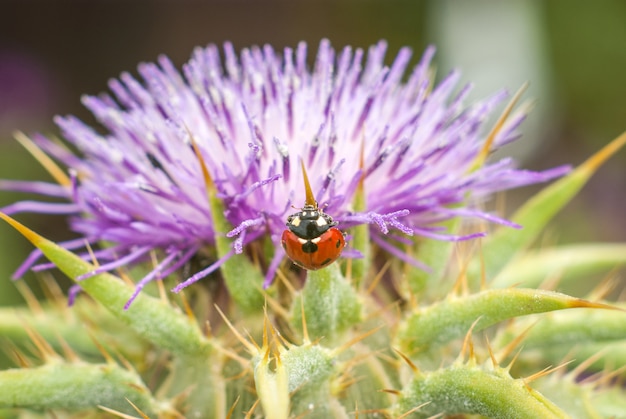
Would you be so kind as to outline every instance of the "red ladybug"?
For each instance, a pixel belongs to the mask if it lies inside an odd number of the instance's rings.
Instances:
[[[339,257],[346,243],[343,233],[335,227],[338,223],[333,221],[332,217],[326,214],[319,208],[313,196],[303,164],[302,165],[306,196],[305,206],[300,211],[289,216],[286,224],[288,228],[283,232],[281,240],[282,246],[290,259],[297,265],[308,270],[317,270],[329,265]]]

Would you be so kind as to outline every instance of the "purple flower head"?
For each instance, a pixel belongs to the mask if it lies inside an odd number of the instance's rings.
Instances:
[[[110,244],[95,251],[102,272],[146,260],[153,249],[160,251],[160,263],[141,283],[175,272],[203,247],[215,244],[215,233],[201,165],[192,143],[196,144],[223,203],[227,220],[232,224],[232,251],[193,278],[198,279],[253,241],[268,234],[276,249],[267,277],[271,280],[284,254],[279,242],[287,215],[305,203],[300,161],[304,161],[317,202],[345,229],[361,224],[369,224],[372,240],[395,254],[399,253],[389,241],[405,234],[445,240],[456,240],[476,236],[451,236],[437,226],[441,221],[454,217],[471,217],[509,224],[469,204],[495,192],[562,176],[569,168],[561,167],[540,173],[517,170],[510,158],[474,167],[488,133],[483,121],[506,96],[504,92],[468,107],[462,106],[469,87],[456,92],[459,73],[453,72],[434,88],[429,66],[435,50],[429,47],[416,67],[406,75],[411,50],[402,48],[389,68],[384,64],[386,42],[379,42],[367,51],[347,47],[337,54],[326,40],[321,42],[313,69],[308,69],[306,43],[279,53],[268,46],[243,50],[238,58],[231,44],[224,45],[223,61],[217,47],[198,48],[180,73],[166,57],[139,67],[139,80],[127,73],[108,84],[113,95],[85,96],[83,102],[105,128],[96,130],[72,116],[55,118],[66,140],[78,150],[77,154],[39,134],[32,138],[38,146],[69,169],[69,184],[6,182],[1,186],[61,198],[64,202],[50,203],[22,201],[3,209],[9,213],[25,211],[70,215],[71,228],[84,238],[61,244],[72,250],[104,241]],[[492,150],[515,139],[524,114],[511,118],[493,138]],[[367,205],[366,212],[355,212],[351,206],[362,178]],[[35,251],[17,272],[17,277],[36,262],[39,254]],[[395,229],[402,234],[386,234]]]

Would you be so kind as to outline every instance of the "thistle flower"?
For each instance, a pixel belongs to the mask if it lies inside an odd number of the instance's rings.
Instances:
[[[296,49],[286,48],[282,55],[268,46],[244,49],[238,58],[231,44],[224,45],[224,62],[216,45],[196,49],[181,74],[166,57],[138,66],[141,81],[126,73],[108,83],[113,95],[85,96],[83,102],[105,129],[94,129],[73,116],[54,118],[65,139],[77,150],[76,154],[46,136],[35,134],[31,141],[68,169],[69,177],[60,176],[60,184],[4,181],[0,187],[59,198],[61,202],[19,202],[2,209],[5,213],[30,212],[68,215],[71,227],[81,238],[60,244],[72,251],[103,242],[110,244],[93,252],[101,265],[89,275],[144,261],[154,249],[160,251],[161,261],[139,284],[176,271],[205,246],[214,246],[216,233],[202,172],[204,164],[223,203],[225,216],[234,228],[227,235],[232,241],[231,251],[194,276],[192,282],[207,275],[254,240],[267,236],[275,246],[274,258],[268,264],[266,284],[270,282],[284,254],[279,241],[288,214],[305,202],[298,162],[305,163],[318,202],[345,230],[358,225],[370,224],[370,238],[382,248],[414,264],[422,266],[392,245],[405,234],[441,240],[456,240],[479,236],[482,232],[461,236],[449,235],[437,225],[453,217],[477,218],[515,226],[480,209],[478,203],[495,192],[551,179],[567,172],[567,166],[540,172],[517,170],[511,158],[483,164],[481,156],[518,138],[516,129],[526,115],[522,113],[512,118],[489,139],[483,122],[506,96],[504,91],[466,108],[462,106],[470,86],[455,93],[460,73],[452,72],[434,88],[429,66],[435,50],[430,47],[403,83],[412,52],[403,47],[389,68],[383,63],[387,45],[382,41],[365,51],[347,47],[337,54],[326,40],[321,42],[313,69],[307,69],[307,45],[301,42]],[[40,253],[36,250],[15,273],[18,278],[29,268],[41,269],[51,265],[35,265]],[[366,208],[357,210],[352,206],[362,180]],[[345,256],[358,256],[358,252],[348,250]],[[403,234],[387,234],[394,229]],[[197,145],[202,163],[194,150]]]
[[[455,95],[456,72],[434,89],[427,68],[433,53],[431,48],[403,84],[409,52],[403,49],[389,69],[383,66],[384,43],[373,46],[361,70],[362,52],[345,49],[336,60],[327,42],[323,42],[313,71],[307,71],[305,45],[278,58],[270,48],[245,50],[238,60],[228,44],[223,67],[216,47],[198,51],[181,76],[167,60],[139,67],[145,86],[126,75],[110,84],[115,96],[84,99],[107,130],[102,136],[73,117],[56,119],[76,153],[41,135],[16,137],[43,163],[58,184],[5,181],[1,187],[58,197],[57,203],[20,201],[4,210],[67,214],[79,238],[59,246],[0,211],[0,217],[27,239],[87,294],[70,311],[53,281],[45,281],[51,304],[40,304],[25,287],[21,287],[29,308],[12,307],[0,313],[0,336],[9,343],[18,367],[0,371],[0,407],[23,417],[61,410],[67,417],[130,417],[274,417],[471,417],[518,418],[612,417],[626,409],[622,387],[626,327],[622,302],[614,305],[534,287],[562,273],[564,283],[625,264],[624,243],[545,247],[528,252],[550,220],[574,197],[604,161],[626,144],[625,132],[571,172],[539,192],[506,221],[481,210],[481,201],[496,191],[555,177],[566,171],[566,166],[538,173],[516,170],[510,160],[488,162],[489,152],[514,139],[525,112],[512,113],[510,104],[488,134],[481,125],[503,93],[464,109],[461,104],[468,88]],[[330,243],[320,237],[329,232],[335,239],[324,259],[306,259],[302,265],[316,269],[345,245],[338,227],[347,231],[348,258],[362,250],[364,258],[342,269],[336,264],[308,272],[300,288],[289,283],[298,272],[290,272],[278,292],[261,292],[262,274],[272,277],[284,255],[279,242],[288,215],[304,202],[285,234],[289,255]],[[218,268],[231,300],[226,303],[214,289],[187,299],[140,292],[145,283],[176,270],[197,253],[210,256],[211,264],[174,288],[175,292]],[[449,241],[482,235],[453,219],[476,218],[503,224],[481,242],[480,251],[467,247],[453,253]],[[133,286],[114,274],[93,274],[139,263],[148,257],[161,260]],[[370,240],[395,256],[382,267],[372,263]],[[593,300],[603,299],[616,283],[610,280],[591,291]],[[100,266],[71,250],[100,244],[94,253]],[[433,267],[429,272],[406,266],[414,254]],[[41,269],[35,252],[20,269]],[[316,203],[339,223],[315,214]],[[428,239],[411,243],[410,234]],[[53,159],[69,167],[67,175]],[[520,232],[506,227],[524,225]]]

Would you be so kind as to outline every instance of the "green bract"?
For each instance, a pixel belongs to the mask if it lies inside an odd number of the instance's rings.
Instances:
[[[135,288],[112,274],[99,274],[78,282],[85,294],[70,308],[55,300],[41,306],[2,310],[0,332],[12,345],[20,367],[0,371],[0,405],[11,418],[32,417],[35,412],[53,411],[80,416],[82,412],[157,417],[312,417],[367,417],[374,414],[393,417],[430,417],[438,415],[477,415],[496,418],[618,417],[624,410],[625,391],[620,387],[608,387],[612,375],[624,375],[626,339],[626,314],[623,303],[594,302],[535,287],[547,276],[563,270],[570,284],[591,272],[603,272],[624,261],[621,244],[594,244],[525,251],[554,213],[565,204],[592,173],[626,139],[624,135],[572,173],[546,189],[519,211],[518,221],[534,226],[521,232],[505,228],[483,240],[486,277],[481,277],[480,255],[473,256],[467,276],[451,257],[427,275],[395,261],[378,272],[375,263],[344,264],[309,273],[301,290],[282,283],[272,297],[261,290],[261,273],[247,258],[241,265],[232,257],[221,273],[234,299],[217,317],[206,301],[221,302],[198,291],[176,304],[141,292],[127,310],[123,309]],[[1,215],[71,279],[90,271],[93,266],[8,217]],[[428,251],[427,261],[449,256],[449,245],[438,242],[414,249],[416,254]],[[389,292],[394,289],[409,299],[400,305]],[[371,247],[362,232],[355,244]],[[582,382],[577,378],[580,373],[597,374]],[[219,211],[219,200],[212,195],[212,209]],[[35,359],[26,354],[35,344]],[[354,277],[368,266],[368,275]],[[211,320],[210,329],[198,316]]]

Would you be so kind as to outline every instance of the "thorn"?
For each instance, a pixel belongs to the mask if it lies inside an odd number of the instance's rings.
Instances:
[[[113,358],[104,347],[98,340],[96,336],[91,332],[93,331],[88,331],[89,336],[92,341],[105,360],[106,360],[108,364],[116,364],[116,362]]]
[[[237,381],[245,377],[251,372],[249,360],[245,360],[247,364],[243,370],[239,373],[233,376],[223,378],[227,381]]]
[[[611,310],[615,310],[619,311],[626,312],[626,310],[614,305],[607,304],[594,302],[578,298],[574,298],[568,304],[567,308],[594,308]]]
[[[89,242],[85,239],[84,241],[85,245],[85,247],[87,250],[91,260],[94,267],[94,269],[99,267],[100,265],[97,259]]]
[[[143,412],[133,403],[127,398],[125,398],[127,402],[131,405],[136,412],[140,414],[143,419],[151,419]]]
[[[249,246],[252,259],[252,265],[258,269],[261,270],[262,268],[261,264],[261,260],[262,256],[261,255],[263,251],[260,247],[259,243],[254,242],[249,245]]]
[[[269,319],[267,315],[267,306],[264,306],[263,328],[262,341],[262,348],[266,348],[267,349],[266,356],[267,357],[269,350],[268,333],[269,323]]]
[[[195,324],[197,320],[195,315],[183,290],[182,290],[178,293],[180,296],[181,302],[188,318]],[[163,282],[160,280],[156,282]]]
[[[589,295],[588,300],[602,300],[613,291],[616,289],[619,283],[620,279],[618,275],[619,268],[616,267],[610,272],[607,275],[591,292]]]
[[[549,274],[542,281],[537,288],[551,291],[555,291],[563,278],[562,274],[563,274],[562,270],[557,270]]]
[[[458,245],[455,245],[455,253],[457,257],[457,263],[461,268],[457,276],[455,283],[452,288],[451,294],[458,295],[469,295],[469,290],[466,272],[472,259],[471,256],[474,252],[471,249],[464,258],[460,253]]]
[[[162,280],[158,281],[156,281],[156,283],[159,295],[160,300],[167,305],[170,305],[170,302],[167,296],[168,295]]]
[[[301,312],[302,324],[303,342],[306,343],[310,343],[310,337],[308,331],[305,313],[303,301],[303,296],[300,300]]]
[[[376,353],[376,357],[381,360],[395,368],[397,368],[401,361],[396,358],[381,351],[377,351]]]
[[[401,391],[393,389],[381,389],[377,391],[380,392],[382,392],[390,394],[397,396],[399,396],[402,394]]]
[[[205,186],[206,196],[210,206],[211,197],[216,193],[215,186],[209,172],[205,161],[203,157],[200,149],[196,142],[194,137],[187,125],[183,124],[189,136],[192,147],[200,166]]]
[[[480,259],[481,280],[480,281],[480,291],[483,291],[487,289],[486,270],[483,250],[482,245],[482,239],[478,237],[477,244],[478,248],[479,246],[478,252]]]
[[[214,306],[222,318],[238,340],[244,345],[250,354],[255,355],[260,352],[260,348],[255,344],[254,345],[242,336],[239,332],[232,324],[227,318],[216,303]]]
[[[57,354],[46,340],[30,325],[24,322],[24,329],[35,346],[39,352],[44,361],[48,361],[59,358],[58,354]]]
[[[408,356],[407,356],[397,349],[396,348],[392,348],[407,364],[415,374],[419,373],[419,370],[417,366],[410,360]]]
[[[508,357],[513,351],[527,336],[532,328],[537,324],[539,320],[534,322],[523,331],[502,349],[498,355],[499,360],[498,364],[504,361],[504,359]],[[507,368],[508,370],[512,366],[513,360]]]
[[[614,378],[619,376],[626,372],[626,365],[625,365],[611,372],[601,371],[594,375],[590,377],[578,381],[578,383],[582,385],[595,381],[595,387],[599,388],[604,385],[610,386]]]
[[[66,358],[68,360],[71,362],[77,362],[81,360],[79,356],[77,354],[70,346],[67,342],[59,333],[55,331],[55,334],[56,338],[60,345],[63,352],[63,354]]]
[[[303,159],[300,160],[301,164],[305,191],[305,206],[313,206],[314,208],[318,208],[318,205],[313,194],[309,181]]]
[[[14,283],[19,292],[22,296],[27,304],[28,308],[32,311],[35,316],[45,316],[44,311],[41,305],[30,288],[25,282],[21,281],[15,281]]]
[[[284,319],[289,319],[290,315],[288,311],[275,299],[269,295],[266,291],[261,289],[261,291],[264,295],[265,299],[265,303],[269,305],[272,309],[275,315],[282,317]]]
[[[473,172],[483,165],[490,153],[496,137],[505,124],[513,110],[513,109],[529,85],[528,81],[520,87],[504,110],[503,112],[488,135],[483,146],[470,167],[470,172]]]
[[[57,164],[27,136],[22,131],[15,131],[13,134],[16,140],[27,150],[56,181],[60,185],[66,187],[71,187],[71,180]]]
[[[595,362],[601,358],[607,353],[608,349],[609,348],[605,347],[594,354],[578,365],[570,372],[573,377],[576,377],[584,371]]]
[[[383,319],[385,315],[389,313],[391,309],[396,309],[401,302],[401,300],[397,300],[389,303],[385,306],[379,307],[375,311],[369,312],[365,318],[366,321],[377,319]],[[392,325],[392,327],[396,327],[398,325]],[[394,317],[391,315],[392,318],[400,318],[398,317]]]
[[[205,329],[204,333],[205,337],[210,338],[212,337],[212,328],[209,320],[206,320],[205,323]]]
[[[13,228],[36,247],[40,246],[44,243],[49,242],[44,238],[13,218],[7,215],[0,211],[0,218],[9,224]]]
[[[432,92],[435,84],[435,80],[437,80],[437,71],[438,69],[436,65],[432,64],[431,64],[427,70],[428,74],[427,78],[428,82],[428,84],[425,90],[424,94],[424,98],[427,98]]]
[[[350,387],[358,383],[363,381],[366,377],[352,377],[347,370],[344,370],[341,376],[336,379],[334,383],[334,388],[339,392],[344,392]]]
[[[246,414],[245,419],[251,419],[254,411],[258,405],[260,401],[260,399],[257,399],[248,412],[246,412]]]
[[[240,399],[240,396],[237,396],[236,400],[234,402],[227,413],[226,419],[230,419],[232,416],[234,412],[234,410]]]
[[[493,352],[493,349],[490,343],[489,339],[487,335],[485,335],[485,339],[488,352],[492,363],[492,366],[495,370],[499,365],[499,364]]]
[[[512,367],[517,360],[523,348],[519,348],[518,350],[511,360],[508,365],[504,368],[507,372],[510,371]]]
[[[119,417],[126,419],[138,419],[137,417],[126,414],[107,407],[101,405],[97,405],[97,407],[107,412]],[[133,407],[135,411],[140,414],[141,418],[146,419],[151,419],[134,404],[127,398],[125,398],[128,403]]]
[[[496,214],[508,214],[507,207],[507,202],[506,193],[503,191],[496,193],[495,198],[494,210]],[[482,223],[484,220],[481,219],[481,227],[481,229],[483,225],[488,225]]]
[[[416,412],[423,407],[431,403],[432,402],[428,401],[411,409],[398,417],[397,419],[403,419]]]
[[[378,284],[384,275],[391,265],[391,259],[388,259],[380,270],[374,278],[368,288],[366,292],[367,295],[371,295]]]
[[[158,279],[162,279],[159,274],[156,279],[157,288],[159,293],[160,300],[169,306],[170,302],[167,297],[167,293],[164,286],[163,281]],[[152,264],[152,268],[155,269],[158,265],[158,261],[155,250],[150,251],[150,256]],[[182,295],[182,291],[180,294]]]
[[[350,370],[362,363],[368,358],[375,357],[380,354],[382,350],[375,351],[370,351],[356,355],[344,362],[343,374],[347,379]],[[350,380],[353,382],[357,382],[356,378]],[[358,381],[362,381],[359,378]],[[366,376],[362,378],[367,378]]]
[[[283,338],[282,334],[278,333],[276,336],[280,342],[283,346],[283,347],[288,348],[295,346],[290,342],[284,337]]]
[[[67,315],[69,312],[67,303],[67,299],[58,284],[58,283],[49,272],[42,272],[40,278],[44,286],[42,287],[46,300],[52,302],[58,309],[62,314]]]
[[[32,368],[33,364],[27,357],[24,353],[22,353],[13,343],[9,342],[2,347],[2,352],[4,352],[18,367],[23,368]]]
[[[362,413],[369,416],[365,416],[367,417],[376,417],[387,418],[387,419],[391,417],[387,412],[385,409],[364,409],[366,410],[362,410],[353,412],[354,413],[356,413],[358,418],[358,413]]]
[[[112,414],[115,416],[120,417],[126,419],[138,419],[137,417],[126,414],[107,407],[101,405],[97,405],[98,408],[107,412],[108,413]]]
[[[118,359],[122,365],[126,370],[130,372],[137,373],[137,371],[130,361],[120,353],[117,351],[115,351],[115,354]]]
[[[465,352],[468,351],[468,361],[474,361],[475,359],[474,347],[472,337],[473,330],[479,321],[481,320],[482,316],[479,316],[472,324],[469,329],[465,336],[461,350],[459,356],[461,359],[465,356]]]
[[[531,382],[537,379],[550,374],[568,365],[574,361],[575,360],[569,360],[555,367],[547,367],[544,369],[530,376],[523,378],[523,382],[527,385]]]
[[[353,338],[342,345],[332,350],[333,357],[338,355],[352,346],[357,343],[372,335],[378,331],[383,328],[384,325],[380,325],[360,335]]]
[[[277,269],[277,277],[286,288],[292,297],[296,295],[296,291],[292,284],[290,282],[281,269]]]
[[[346,260],[345,269],[345,276],[346,280],[350,283],[354,283],[352,274],[353,258],[352,260],[351,258]]]
[[[126,271],[120,267],[116,271],[116,272],[121,279],[128,285],[134,288],[136,285],[132,280]]]
[[[626,131],[605,146],[600,150],[590,157],[577,168],[576,171],[580,170],[580,171],[588,173],[592,173],[596,170],[609,158],[623,147],[626,143]]]
[[[248,330],[244,328],[244,330],[250,342],[259,350],[261,349],[256,342]]]
[[[363,198],[363,203],[365,204],[364,186],[365,172],[364,168],[365,166],[365,137],[364,130],[362,130],[361,135],[361,141],[359,155],[359,169],[361,173],[357,187],[356,191],[356,195],[360,194]],[[365,208],[356,208],[357,211],[361,211],[365,210]]]
[[[375,315],[379,315],[381,317],[385,314],[394,312],[390,315],[392,319],[397,319],[402,317],[403,311],[400,306],[403,302],[399,299],[395,301],[393,301],[386,306],[381,308],[377,311],[373,312],[367,317],[371,317]],[[392,320],[390,327],[391,334],[395,335],[400,324],[397,322]],[[415,311],[418,309],[412,305],[410,309],[411,311]]]

